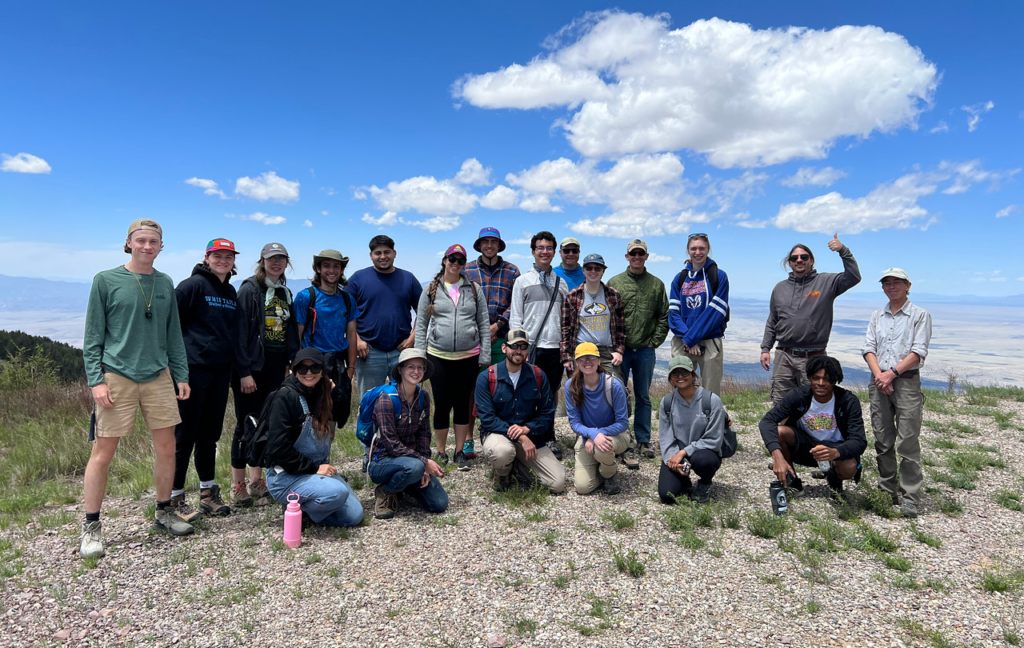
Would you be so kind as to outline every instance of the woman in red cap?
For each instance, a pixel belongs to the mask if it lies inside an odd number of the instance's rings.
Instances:
[[[420,298],[416,324],[415,348],[426,350],[435,372],[430,381],[434,401],[433,424],[437,453],[434,460],[443,466],[449,462],[446,447],[450,416],[454,424],[456,441],[455,461],[459,470],[468,470],[465,448],[472,450],[472,420],[471,416],[472,398],[479,367],[489,366],[491,357],[490,324],[487,300],[480,286],[470,281],[464,272],[468,254],[463,246],[454,244],[447,249],[439,271]]]

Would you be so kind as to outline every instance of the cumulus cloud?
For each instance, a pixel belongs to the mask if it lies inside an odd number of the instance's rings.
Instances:
[[[1000,210],[995,214],[995,218],[1002,218],[1010,216],[1014,212],[1020,207],[1016,204],[1012,204]]]
[[[789,187],[802,187],[810,185],[817,186],[830,186],[840,179],[848,176],[846,172],[829,167],[825,167],[816,169],[812,167],[801,167],[794,175],[783,179],[780,184]]]
[[[982,115],[991,111],[994,107],[994,102],[990,100],[986,102],[976,104],[969,106],[962,106],[962,110],[968,114],[968,132],[974,132],[977,128],[981,120]]]
[[[415,221],[408,220],[404,218],[397,219],[403,224],[418,227],[430,232],[449,231],[454,229],[461,225],[461,218],[457,216],[435,216],[432,218]]]
[[[4,172],[35,174],[49,174],[51,171],[51,167],[44,159],[28,153],[21,152],[13,156],[6,154],[0,154],[0,168]]]
[[[740,227],[751,229],[762,229],[766,228],[770,221],[766,220],[756,220],[746,219],[735,222],[735,224]]]
[[[226,217],[231,218],[237,218],[241,220],[258,222],[267,225],[278,225],[286,222],[286,218],[281,216],[274,216],[261,212],[256,212],[248,215],[244,214],[225,214]]]
[[[195,176],[184,181],[186,184],[204,189],[204,194],[209,195],[218,196],[222,199],[230,199],[223,191],[218,188],[218,183],[209,179],[202,179]]]
[[[937,126],[930,129],[929,133],[933,134],[947,132],[949,131],[949,125],[944,121],[940,121]]]
[[[322,210],[321,213],[321,215],[326,216],[330,215],[328,214],[330,213],[326,210]]]
[[[672,262],[673,258],[670,256],[663,255],[652,252],[650,252],[648,257],[647,262],[651,263],[668,262]]]
[[[473,157],[465,161],[455,178],[439,180],[432,176],[419,176],[400,181],[392,181],[382,188],[375,185],[356,188],[353,196],[358,199],[365,199],[368,193],[381,209],[398,213],[413,211],[423,214],[446,217],[456,214],[464,214],[474,209],[480,201],[480,197],[464,188],[465,184],[489,183],[490,169],[485,169],[481,163]],[[424,223],[429,221],[413,221],[408,224]]]
[[[235,193],[255,199],[262,202],[269,201],[281,203],[286,203],[298,201],[300,193],[300,182],[292,181],[279,177],[273,170],[262,174],[255,178],[245,177],[238,178],[236,182]]]
[[[303,222],[303,226],[308,228],[312,228],[313,226],[313,222],[307,219]]]
[[[388,211],[379,217],[374,217],[367,213],[362,216],[361,220],[364,222],[374,226],[381,227],[392,226],[397,223],[397,214],[392,211]]]
[[[518,198],[518,192],[504,185],[498,185],[487,194],[480,199],[480,206],[488,209],[497,210],[511,209],[515,206]]]
[[[454,180],[460,184],[479,185],[491,185],[490,179],[491,169],[485,167],[475,158],[469,158],[463,162],[461,169],[456,175]]]
[[[529,109],[566,106],[572,117],[559,122],[572,146],[586,157],[614,158],[622,155],[690,149],[706,155],[709,163],[722,168],[776,164],[797,158],[822,159],[839,137],[866,137],[876,131],[891,132],[903,127],[916,128],[919,114],[929,106],[938,82],[937,68],[900,35],[872,26],[843,26],[829,30],[798,28],[755,30],[748,25],[716,19],[700,20],[680,29],[670,30],[669,17],[606,11],[586,15],[549,39],[547,54],[488,73],[466,76],[453,85],[453,95],[478,107]]]

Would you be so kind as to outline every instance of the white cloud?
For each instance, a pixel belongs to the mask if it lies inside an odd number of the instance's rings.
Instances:
[[[529,258],[533,258],[522,254],[514,253],[506,254],[502,255],[504,259],[517,260]],[[1024,280],[1024,278],[1021,279]]]
[[[977,128],[983,114],[987,113],[994,108],[994,104],[991,100],[984,103],[980,103],[969,106],[962,106],[960,109],[969,114],[968,121],[968,132],[974,132]]]
[[[737,226],[750,229],[762,229],[766,228],[770,221],[766,220],[740,220],[735,223]]]
[[[617,157],[623,154],[691,149],[706,155],[710,163],[721,168],[777,164],[796,158],[822,159],[839,137],[866,137],[875,131],[890,132],[903,127],[916,128],[918,115],[929,106],[938,82],[937,68],[902,36],[873,26],[842,26],[828,31],[799,28],[756,30],[747,25],[712,18],[671,31],[667,14],[652,16],[606,11],[588,14],[559,32],[546,43],[550,52],[527,63],[477,75],[468,75],[454,84],[453,95],[478,107],[530,109],[565,106],[572,112],[570,119],[559,123],[573,147],[587,157]]]
[[[990,190],[995,190],[999,188],[1002,181],[1011,178],[1022,170],[1020,168],[1003,171],[989,171],[982,168],[980,160],[971,160],[966,162],[958,163],[943,161],[939,166],[939,170],[953,176],[953,184],[942,191],[943,194],[953,195],[964,193],[975,183],[989,182]]]
[[[1006,207],[996,212],[995,218],[1001,218],[1010,216],[1014,212],[1020,207],[1015,204]]]
[[[325,192],[328,196],[332,196],[336,194],[337,192],[334,188],[330,187],[325,187],[327,188],[321,188],[321,190]]]
[[[1,161],[0,168],[4,172],[24,173],[33,174],[49,174],[51,171],[51,167],[44,159],[28,153],[21,152],[13,156],[6,154],[0,154]]]
[[[274,216],[261,212],[256,212],[248,215],[244,214],[225,214],[226,217],[231,218],[237,218],[241,220],[258,222],[267,225],[278,225],[286,222],[286,218],[281,216]]]
[[[398,182],[389,182],[384,189],[375,185],[368,187],[368,191],[380,208],[398,213],[414,210],[419,213],[440,216],[447,216],[467,213],[475,207],[479,199],[475,194],[467,191],[458,183],[451,179],[439,180],[431,176],[418,176]]]
[[[303,222],[303,226],[308,228],[312,228],[313,226],[313,222],[307,219]]]
[[[460,184],[479,185],[491,185],[490,175],[492,170],[484,167],[476,158],[469,158],[463,162],[461,169],[456,175],[454,180]]]
[[[488,209],[497,210],[511,209],[515,206],[518,198],[518,192],[504,185],[498,185],[487,194],[480,199],[480,206]]]
[[[279,177],[274,170],[261,174],[256,178],[244,177],[238,178],[236,182],[235,193],[255,199],[262,202],[269,200],[280,203],[286,203],[298,201],[300,193],[300,182],[292,181]]]
[[[949,125],[944,121],[940,121],[937,126],[933,127],[929,132],[932,134],[947,132],[949,131]]]
[[[365,213],[361,218],[362,221],[374,226],[383,227],[396,225],[397,221],[397,214],[392,211],[388,211],[379,217],[372,217],[369,213]]]
[[[403,224],[418,227],[430,232],[449,231],[454,229],[461,225],[461,218],[457,216],[439,216],[417,221],[412,221],[401,218],[397,219]]]
[[[1007,276],[1003,276],[1002,271],[998,270],[994,270],[992,271],[977,271],[973,273],[974,275],[971,279],[971,281],[978,282],[1004,282],[1008,280]]]
[[[520,202],[519,208],[533,213],[544,212],[559,212],[563,211],[562,207],[551,205],[549,196],[542,194],[527,194]]]
[[[514,244],[529,245],[533,234],[527,231],[523,231],[520,238],[512,239],[507,241],[508,244]]]
[[[647,262],[652,263],[668,262],[672,262],[673,258],[670,256],[661,255],[650,251]]]
[[[223,191],[218,188],[218,183],[209,179],[202,179],[195,176],[184,181],[186,184],[204,189],[204,194],[209,195],[218,196],[222,199],[230,199]]]
[[[784,186],[791,187],[802,187],[810,185],[817,186],[830,186],[840,179],[848,176],[847,172],[830,167],[825,167],[817,169],[810,167],[801,167],[794,175],[783,179],[780,183]]]
[[[321,213],[321,215],[326,216],[330,215],[328,214],[330,213],[326,210],[322,210]]]

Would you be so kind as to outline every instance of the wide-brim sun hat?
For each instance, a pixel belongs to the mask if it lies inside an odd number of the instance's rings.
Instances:
[[[490,227],[486,227],[481,229],[477,238],[473,245],[473,249],[479,253],[481,250],[481,241],[486,238],[496,238],[499,242],[499,253],[504,251],[506,248],[506,243],[501,238],[500,233],[496,228]]]
[[[313,257],[313,266],[314,268],[324,260],[334,260],[340,262],[344,270],[350,259],[344,256],[340,251],[332,249],[325,249]]]
[[[399,361],[391,371],[391,376],[394,382],[400,382],[400,367],[402,363],[414,359],[424,359],[425,367],[424,373],[420,380],[421,383],[426,381],[432,376],[434,369],[433,363],[427,357],[426,351],[415,348],[407,348],[400,353]]]

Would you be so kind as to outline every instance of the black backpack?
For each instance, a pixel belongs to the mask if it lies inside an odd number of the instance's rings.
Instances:
[[[708,302],[718,291],[719,286],[718,267],[716,263],[710,267],[705,269],[704,273],[707,279],[709,285],[708,287],[709,293]],[[682,286],[685,281],[687,272],[684,268],[679,274],[679,278],[676,285],[676,292],[681,294]],[[727,327],[731,313],[731,307],[727,306],[725,318],[723,325],[723,332]]]
[[[269,394],[260,412],[258,421],[253,415],[247,416],[244,422],[243,433],[240,443],[241,456],[248,466],[267,468],[265,455],[268,442],[268,417],[271,405],[280,390],[276,390]]]
[[[738,440],[735,431],[733,430],[731,418],[723,406],[723,411],[725,414],[725,428],[723,438],[723,443],[720,452],[723,459],[732,457],[736,453]],[[712,392],[706,389],[703,389],[701,398],[702,408],[705,418],[709,420],[711,411],[711,398]],[[665,412],[669,419],[667,422],[671,427],[671,393],[665,396]]]

